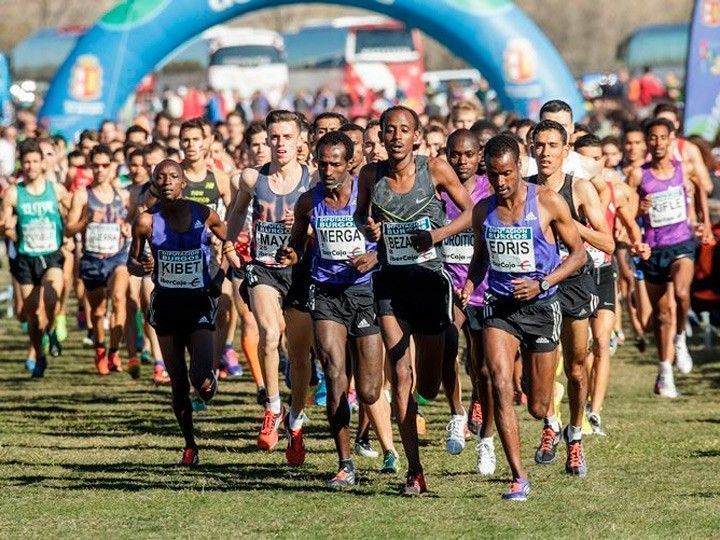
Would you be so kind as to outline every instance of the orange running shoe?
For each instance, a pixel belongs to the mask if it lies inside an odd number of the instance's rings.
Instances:
[[[288,443],[285,452],[286,459],[289,466],[294,467],[299,467],[303,465],[306,457],[306,451],[303,440],[303,426],[296,430],[290,429],[289,422],[290,414],[287,414],[285,420],[287,432]]]
[[[483,421],[482,410],[479,402],[472,400],[470,410],[468,421],[468,428],[473,434],[478,435],[481,429]]]
[[[270,409],[266,409],[264,415],[263,422],[257,438],[258,449],[265,451],[272,451],[279,441],[279,427],[281,426],[286,414],[285,408],[281,407],[281,412],[277,414],[273,413]]]
[[[152,381],[157,385],[170,383],[170,378],[166,370],[163,362],[156,361],[154,367],[152,378]]]
[[[418,496],[427,492],[426,481],[422,472],[416,473],[408,472],[406,482],[404,489],[404,496]]]
[[[122,362],[119,355],[119,351],[110,351],[108,355],[108,362],[110,371],[119,372],[123,372]]]
[[[101,376],[107,376],[110,372],[106,351],[105,347],[95,347],[95,364],[97,372]]]
[[[141,374],[140,372],[141,368],[140,366],[140,362],[137,357],[132,356],[128,362],[128,369],[127,367],[128,372],[133,379],[139,379]]]
[[[197,448],[184,448],[181,460],[177,464],[178,467],[195,467],[199,465],[199,456]]]

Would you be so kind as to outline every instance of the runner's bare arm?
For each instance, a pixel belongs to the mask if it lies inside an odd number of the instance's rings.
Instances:
[[[222,200],[226,208],[229,208],[232,203],[232,193],[230,179],[229,175],[223,171],[218,171],[214,173],[219,193]]]
[[[154,264],[153,258],[144,253],[145,243],[152,233],[152,215],[146,212],[144,212],[137,217],[132,226],[131,235],[131,242],[127,264],[128,272],[132,275],[139,277],[146,275],[152,271]]]
[[[590,227],[585,226],[579,223],[577,225],[579,231],[582,238],[596,248],[601,250],[609,254],[614,252],[615,246],[613,235],[605,219],[603,212],[603,207],[595,187],[590,182],[583,180],[576,180],[573,184],[573,190],[581,207],[584,214],[588,220]]]
[[[355,224],[365,237],[372,241],[376,242],[380,239],[381,231],[380,224],[375,222],[372,218],[370,210],[371,204],[371,191],[376,175],[377,165],[372,163],[364,166],[359,173],[358,182],[358,194],[356,210],[354,216]]]
[[[487,210],[488,198],[478,202],[475,206],[472,212],[472,226],[474,237],[473,255],[469,267],[466,282],[460,294],[460,298],[464,306],[474,290],[484,279],[489,265],[484,236],[483,224],[487,214]]]
[[[633,193],[629,186],[621,181],[619,181],[614,184],[617,215],[627,231],[631,243],[635,244],[642,241],[642,234],[635,218],[637,212],[636,203],[634,202]]]
[[[707,167],[706,167],[699,149],[694,143],[685,140],[684,155],[685,160],[689,162],[691,167],[690,175],[692,179],[697,181],[696,184],[707,194],[711,194],[714,188]]]
[[[249,206],[251,202],[258,176],[258,170],[251,168],[245,168],[241,174],[239,185],[239,189],[234,201],[228,208],[228,212],[226,217],[227,223],[227,237],[235,241],[242,230],[246,219]]]
[[[59,183],[55,183],[55,188],[59,204],[60,213],[65,219],[71,207],[72,200],[72,196],[64,186]]]
[[[544,279],[552,286],[564,280],[583,266],[587,260],[587,254],[585,250],[579,233],[577,229],[575,220],[571,217],[570,210],[563,197],[550,189],[538,190],[538,201],[549,217],[554,230],[559,238],[569,250],[569,256]]]
[[[708,244],[714,242],[714,236],[712,232],[712,225],[710,219],[708,196],[707,192],[701,184],[701,179],[696,175],[690,176],[690,180],[694,185],[695,210],[702,225],[699,232],[701,236],[701,240],[703,244]]]
[[[294,208],[294,220],[287,246],[279,248],[276,254],[276,261],[285,266],[290,266],[296,264],[303,252],[306,242],[308,230],[310,223],[310,214],[312,207],[312,190],[302,194],[299,198]]]
[[[0,217],[0,224],[2,228],[3,237],[4,236],[15,241],[16,231],[13,221],[13,216],[14,210],[17,204],[17,190],[16,186],[12,185],[8,189],[2,203],[2,214]]]
[[[455,172],[449,164],[443,159],[435,158],[430,161],[429,166],[430,172],[437,189],[446,192],[457,206],[462,212],[459,216],[446,225],[435,230],[431,231],[432,239],[434,244],[441,242],[445,239],[461,232],[470,227],[472,220],[472,213],[473,203],[469,194],[458,178]]]
[[[67,221],[65,225],[65,236],[72,236],[84,230],[88,223],[88,216],[86,209],[88,197],[86,189],[79,189],[73,195],[70,209],[67,216]]]

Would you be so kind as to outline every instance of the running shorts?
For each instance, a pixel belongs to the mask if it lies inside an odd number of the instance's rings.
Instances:
[[[608,264],[593,270],[593,276],[597,290],[598,302],[597,310],[604,309],[609,310],[614,312],[616,301],[616,284],[617,272],[612,264]]]
[[[343,284],[315,283],[310,286],[308,304],[311,316],[313,321],[331,320],[345,326],[350,337],[361,337],[378,334],[380,332],[375,311],[373,292],[371,282],[360,284]]]
[[[205,293],[195,294],[163,294],[155,290],[152,294],[147,316],[148,323],[155,329],[158,335],[188,335],[194,331],[204,329],[214,331],[217,312],[217,301]]]
[[[299,263],[293,266],[292,271],[290,287],[284,301],[283,306],[284,309],[291,308],[304,312],[309,312],[308,304],[310,287],[312,283],[311,276],[311,257],[304,257]]]
[[[694,238],[681,243],[669,246],[658,248],[653,248],[649,259],[644,261],[640,261],[640,266],[644,274],[645,279],[650,283],[657,284],[664,284],[671,281],[670,269],[673,262],[680,259],[686,258],[694,262],[697,244]]]
[[[51,268],[57,268],[62,269],[65,257],[61,249],[56,250],[58,251],[46,255],[38,256],[33,256],[17,253],[13,261],[11,258],[10,268],[13,276],[20,285],[32,285],[37,286],[42,283],[42,279],[46,271]]]
[[[597,288],[591,272],[585,271],[579,275],[570,277],[558,284],[557,294],[563,317],[579,320],[586,319],[592,316],[597,309],[598,301]]]
[[[106,258],[99,258],[86,253],[81,258],[79,262],[79,275],[83,282],[87,290],[93,290],[100,287],[105,287],[113,273],[118,267],[127,265],[128,253],[129,247],[110,257]]]
[[[484,328],[497,328],[506,332],[517,338],[525,349],[532,353],[542,353],[554,351],[559,343],[562,321],[562,316],[559,299],[557,294],[547,298],[526,302],[518,302],[511,298],[498,298],[486,292],[484,311]]]
[[[466,323],[470,331],[476,332],[482,330],[484,323],[484,305],[474,306],[476,305],[467,305],[464,311],[466,318]]]
[[[373,284],[376,306],[376,312],[379,317],[393,315],[409,324],[413,333],[432,335],[440,333],[447,329],[453,318],[452,289],[451,279],[444,270],[432,270],[421,267],[400,266],[402,267],[384,267],[373,275]]]
[[[271,268],[251,263],[244,267],[245,273],[245,278],[242,283],[240,290],[241,295],[244,301],[249,304],[249,289],[262,285],[268,286],[279,292],[283,303],[288,294],[292,279],[292,268]]]

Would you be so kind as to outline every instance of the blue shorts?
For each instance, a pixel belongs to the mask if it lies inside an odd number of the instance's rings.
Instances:
[[[92,290],[101,287],[105,287],[112,275],[118,267],[127,265],[128,253],[128,247],[108,258],[100,258],[85,253],[80,260],[79,265],[79,274],[87,290]]]

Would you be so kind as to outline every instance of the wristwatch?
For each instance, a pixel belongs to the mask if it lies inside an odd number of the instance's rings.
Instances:
[[[540,281],[539,279],[539,287],[541,292],[545,292],[548,291],[551,286],[549,282],[545,279],[541,279]]]

